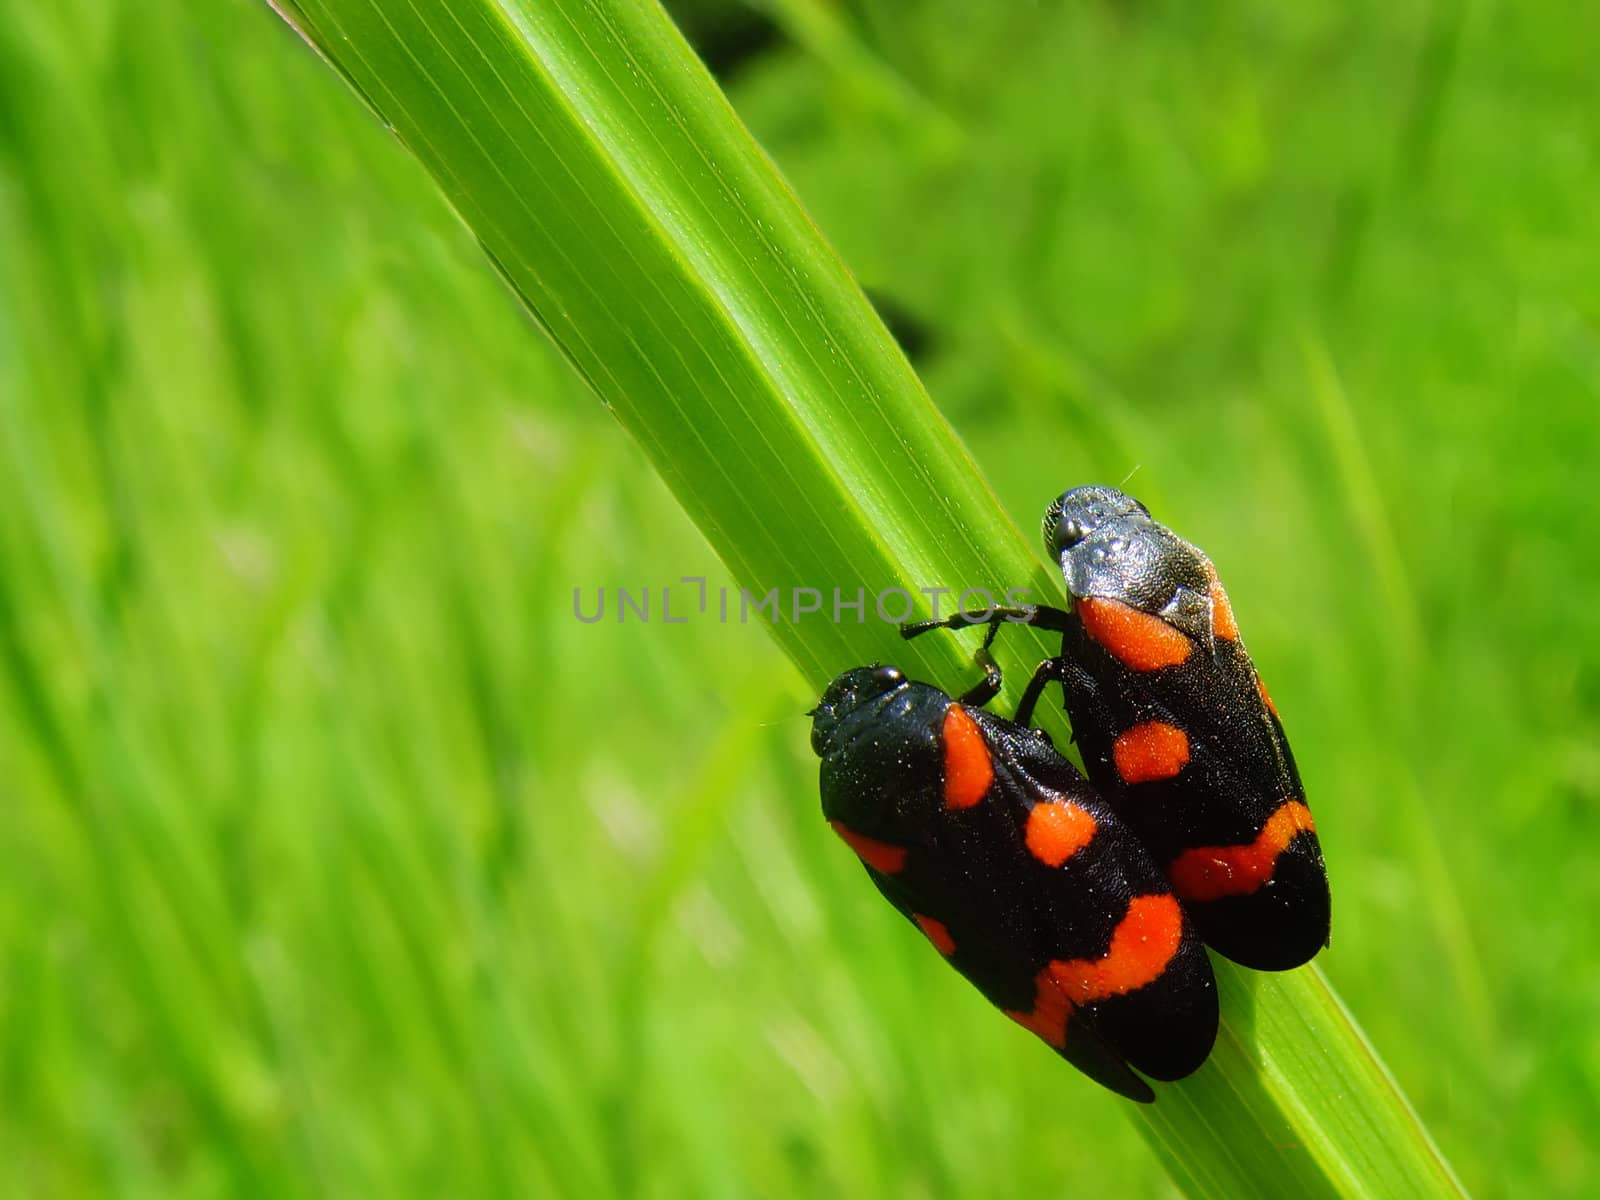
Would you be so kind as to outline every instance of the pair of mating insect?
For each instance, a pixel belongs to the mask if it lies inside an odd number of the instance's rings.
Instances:
[[[856,668],[836,678],[813,713],[824,815],[860,858],[878,889],[988,999],[1096,1081],[1131,1099],[1149,1102],[1154,1092],[1131,1068],[1160,1081],[1181,1078],[1199,1067],[1213,1047],[1218,1021],[1217,987],[1203,944],[1247,967],[1277,971],[1306,963],[1329,940],[1330,898],[1323,858],[1299,777],[1274,706],[1243,646],[1228,599],[1205,553],[1151,518],[1145,506],[1114,488],[1093,486],[1066,491],[1046,512],[1044,540],[1064,573],[1071,609],[992,610],[904,627],[908,639],[937,628],[990,627],[979,656],[986,678],[958,699],[887,666]],[[982,710],[1002,684],[988,647],[1008,619],[1062,634],[1061,654],[1039,665],[1011,722]],[[1042,692],[1059,682],[1088,780],[1029,722]]]

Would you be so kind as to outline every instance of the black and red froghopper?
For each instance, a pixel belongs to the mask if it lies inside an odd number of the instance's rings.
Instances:
[[[1325,864],[1304,790],[1275,707],[1244,647],[1228,598],[1207,555],[1152,518],[1143,504],[1112,487],[1092,486],[1069,489],[1050,506],[1043,523],[1046,547],[1060,566],[1071,600],[1070,612],[1047,608],[961,616],[906,628],[909,637],[933,628],[971,625],[1017,619],[1063,633],[1062,656],[1040,665],[1019,706],[1017,720],[1026,724],[1045,685],[1058,680],[1088,775],[1163,866],[1172,886],[1209,946],[1246,967],[1276,971],[1302,965],[1329,942],[1331,907]]]
[[[840,837],[856,852],[879,891],[990,1001],[1099,1083],[1133,1100],[1150,1101],[1153,1091],[1129,1066],[1157,1080],[1179,1079],[1197,1069],[1211,1050],[1219,1021],[1216,985],[1201,940],[1157,865],[1132,832],[1043,734],[981,710],[993,689],[983,684],[959,700],[882,665],[853,669],[834,679],[814,713],[812,746],[821,757],[822,810]]]

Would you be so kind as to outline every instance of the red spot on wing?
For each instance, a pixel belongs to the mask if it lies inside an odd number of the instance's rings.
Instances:
[[[1025,830],[1025,839],[1028,850],[1039,861],[1052,868],[1060,866],[1069,858],[1092,841],[1097,830],[1096,818],[1085,809],[1067,799],[1037,802],[1029,812]]]
[[[1109,950],[1103,958],[1052,962],[1048,969],[1052,978],[1072,1003],[1080,1005],[1133,991],[1159,978],[1179,949],[1184,921],[1177,900],[1170,894],[1135,896],[1113,934]]]
[[[993,766],[989,751],[981,732],[972,718],[960,705],[952,704],[947,711],[943,725],[943,735],[945,754],[945,805],[951,809],[969,808],[979,803],[985,796],[993,780]]]
[[[1183,928],[1183,914],[1174,896],[1162,894],[1135,897],[1113,933],[1107,954],[1097,959],[1055,960],[1035,977],[1035,1004],[1030,1012],[1007,1010],[1005,1014],[1058,1049],[1064,1047],[1068,1022],[1072,1008],[1131,992],[1160,978],[1179,949]]]
[[[955,951],[955,943],[945,924],[934,918],[921,914],[914,914],[914,920],[941,955],[948,957]]]
[[[896,874],[905,868],[907,849],[860,835],[838,821],[832,821],[831,826],[834,830],[868,866],[884,874]]]
[[[1125,783],[1134,784],[1171,778],[1179,774],[1190,759],[1189,739],[1181,728],[1165,722],[1149,721],[1131,727],[1117,738],[1112,749],[1115,766],[1119,776]]]
[[[1194,648],[1187,636],[1160,618],[1117,601],[1098,597],[1086,597],[1076,601],[1075,610],[1089,636],[1126,665],[1136,671],[1148,671],[1184,663]]]
[[[1067,1025],[1071,1006],[1065,995],[1051,977],[1048,968],[1037,975],[1035,982],[1036,994],[1032,1011],[1003,1010],[1007,1016],[1038,1036],[1048,1044],[1059,1050],[1065,1046]]]
[[[1286,801],[1269,817],[1260,833],[1252,842],[1240,845],[1194,848],[1186,851],[1173,862],[1168,873],[1176,894],[1184,901],[1208,901],[1228,896],[1253,894],[1272,879],[1277,860],[1297,834],[1315,828],[1309,809],[1300,801]]]
[[[1274,703],[1263,681],[1257,675],[1256,682],[1256,686],[1261,698],[1272,715],[1276,717],[1278,714]]]
[[[1232,641],[1239,640],[1239,631],[1231,605],[1225,591],[1217,578],[1213,567],[1211,574],[1210,596],[1212,603],[1212,630],[1214,638]]]

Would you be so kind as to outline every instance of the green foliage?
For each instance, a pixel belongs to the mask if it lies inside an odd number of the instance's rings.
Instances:
[[[0,1187],[21,1194],[455,1193],[971,1195],[1030,1189],[1160,1195],[1166,1185],[1122,1110],[991,1014],[879,905],[818,820],[802,711],[846,644],[820,650],[800,683],[757,625],[574,623],[571,588],[731,580],[626,439],[519,316],[426,179],[262,9],[72,4],[24,7],[0,34],[0,755],[12,819],[0,824]],[[1600,897],[1581,850],[1596,835],[1594,567],[1595,252],[1584,220],[1596,170],[1579,15],[1232,5],[1203,22],[1182,7],[861,6],[840,16],[798,1],[774,6],[794,42],[743,70],[732,99],[855,272],[933,325],[924,376],[1023,528],[1064,483],[1121,477],[1212,552],[1295,739],[1334,871],[1337,926],[1324,968],[1475,1193],[1580,1195],[1593,1190],[1600,1061],[1587,913]],[[896,579],[934,519],[846,528],[813,494],[825,518],[775,511],[769,552],[794,570],[838,549]],[[1268,994],[1313,985],[1259,979],[1253,1018],[1289,1024],[1319,1014]],[[873,352],[862,310],[828,313],[856,351]],[[713,312],[685,356],[738,340]],[[960,569],[992,530],[939,546]],[[654,362],[619,336],[594,361]],[[746,363],[754,411],[768,362]],[[933,427],[908,432],[950,462]],[[1269,1047],[1317,1041],[1264,1030]]]

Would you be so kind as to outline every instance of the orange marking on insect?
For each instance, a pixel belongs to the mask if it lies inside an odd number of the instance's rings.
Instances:
[[[1115,766],[1119,776],[1126,784],[1133,784],[1172,778],[1181,772],[1190,760],[1189,738],[1181,728],[1161,721],[1149,721],[1131,727],[1117,738],[1112,749]]]
[[[857,833],[838,821],[832,821],[831,826],[834,830],[868,866],[884,874],[896,874],[905,868],[907,849],[873,839]]]
[[[979,803],[985,796],[993,780],[993,767],[988,748],[974,720],[959,704],[952,704],[947,711],[943,724],[945,756],[945,806],[951,809],[969,808]]]
[[[921,914],[913,914],[916,923],[941,955],[948,957],[955,951],[955,943],[945,924],[934,918]]]
[[[1194,648],[1187,636],[1160,618],[1140,611],[1118,601],[1096,597],[1077,599],[1075,610],[1089,635],[1127,666],[1137,671],[1148,671],[1185,662]]]
[[[1028,1012],[1005,1010],[1006,1015],[1060,1050],[1065,1044],[1067,1027],[1072,1008],[1133,991],[1161,977],[1182,943],[1183,913],[1173,895],[1161,894],[1134,897],[1114,931],[1107,954],[1098,959],[1055,960],[1036,976],[1034,1007]]]
[[[1213,568],[1211,572],[1210,596],[1212,604],[1212,631],[1215,638],[1233,641],[1239,640],[1239,632],[1236,620],[1226,593],[1217,577]]]
[[[1253,894],[1272,879],[1277,860],[1298,833],[1315,829],[1310,811],[1302,802],[1292,800],[1283,803],[1268,819],[1254,841],[1240,845],[1196,848],[1185,851],[1170,866],[1168,873],[1177,896],[1187,901],[1207,901],[1226,896]]]
[[[1160,977],[1180,947],[1184,917],[1176,899],[1170,894],[1135,896],[1113,934],[1107,954],[1100,958],[1051,962],[1047,972],[1072,1004],[1081,1005],[1134,991]]]
[[[1263,681],[1257,675],[1256,682],[1256,686],[1261,698],[1272,715],[1276,717],[1278,714],[1274,703]]]
[[[1066,996],[1050,975],[1047,967],[1037,975],[1035,980],[1036,994],[1032,1011],[1003,1010],[1005,1015],[1032,1032],[1058,1050],[1065,1046],[1067,1027],[1071,1006]]]
[[[1097,821],[1086,809],[1067,799],[1037,802],[1029,812],[1025,829],[1025,839],[1028,850],[1039,861],[1052,868],[1061,866],[1066,860],[1093,840],[1097,830]]]

